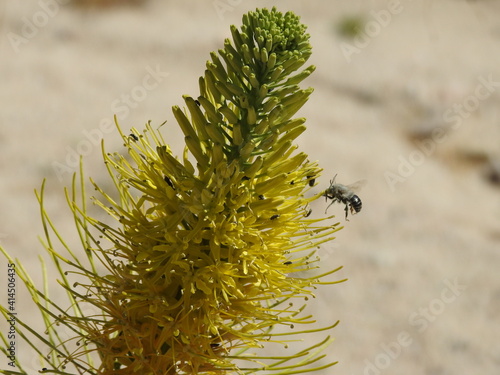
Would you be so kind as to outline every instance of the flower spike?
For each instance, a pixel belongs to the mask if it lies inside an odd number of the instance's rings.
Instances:
[[[284,14],[274,9],[258,9],[245,15],[241,28],[231,27],[232,40],[226,40],[222,49],[211,54],[204,75],[199,79],[200,94],[196,98],[184,96],[185,108],[173,106],[174,116],[184,136],[185,150],[182,158],[175,157],[158,130],[148,123],[143,132],[132,128],[130,136],[117,125],[128,155],[103,151],[103,158],[117,192],[106,191],[91,180],[97,195],[91,201],[108,215],[108,220],[92,217],[87,210],[82,171],[66,194],[85,253],[83,257],[67,247],[46,213],[43,200],[44,184],[38,195],[46,237],[44,245],[59,273],[59,282],[68,295],[70,308],[56,305],[45,290],[40,290],[19,266],[19,276],[27,287],[47,326],[44,334],[33,331],[24,319],[20,321],[23,337],[41,356],[43,373],[64,374],[127,375],[257,373],[293,374],[331,366],[336,362],[318,362],[324,357],[319,351],[331,340],[328,336],[324,341],[286,356],[260,356],[249,352],[277,341],[286,347],[306,334],[333,328],[297,328],[314,322],[313,317],[303,315],[305,303],[318,285],[337,283],[323,279],[338,270],[324,271],[318,277],[319,258],[314,254],[319,245],[334,238],[339,224],[322,224],[327,218],[310,220],[308,205],[322,195],[307,195],[322,170],[293,144],[297,137],[306,130],[305,119],[294,117],[313,91],[297,86],[315,70],[313,66],[302,68],[312,53],[306,28],[292,11]],[[19,367],[19,371],[1,370],[5,374],[28,374]],[[0,306],[0,312],[8,318],[8,309]],[[63,255],[55,248],[61,245],[67,253]],[[2,250],[12,263],[19,263]],[[61,328],[70,335],[59,335]]]

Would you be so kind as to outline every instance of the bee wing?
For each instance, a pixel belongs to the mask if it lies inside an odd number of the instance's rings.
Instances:
[[[354,183],[346,186],[348,187],[348,188],[354,192],[358,192],[367,184],[367,180],[365,179],[357,181]]]

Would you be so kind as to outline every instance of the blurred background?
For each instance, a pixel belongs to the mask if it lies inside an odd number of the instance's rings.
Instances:
[[[342,204],[328,208],[345,227],[333,242],[319,250],[326,267],[345,266],[335,277],[350,279],[344,283],[319,289],[310,307],[321,326],[341,320],[332,333],[336,341],[327,349],[328,359],[340,362],[323,374],[377,375],[406,373],[431,375],[500,374],[500,47],[500,3],[496,1],[407,1],[261,1],[247,2],[235,0],[185,1],[40,0],[34,1],[0,0],[0,241],[1,245],[23,261],[36,283],[42,281],[38,256],[44,253],[37,236],[44,234],[34,192],[46,178],[46,206],[54,222],[74,249],[81,248],[63,193],[77,167],[79,153],[85,156],[85,172],[106,188],[109,184],[101,157],[100,141],[103,137],[108,151],[123,151],[119,135],[112,122],[114,113],[125,131],[133,127],[141,129],[149,119],[155,127],[167,120],[161,131],[178,156],[183,151],[182,137],[171,112],[171,105],[182,105],[182,94],[197,95],[198,81],[210,52],[221,48],[231,24],[240,25],[242,14],[257,7],[277,6],[282,11],[294,10],[308,27],[314,49],[310,62],[318,69],[305,83],[316,90],[299,115],[308,118],[308,131],[299,138],[300,147],[325,169],[315,192],[328,188],[330,179],[337,174],[337,182],[347,184],[366,179],[365,187],[358,193],[363,203],[362,211],[345,222]],[[17,304],[19,314],[30,314],[29,296],[20,289]],[[33,356],[19,348],[27,369],[40,369]],[[324,215],[326,203],[319,200],[313,207],[313,215]],[[6,260],[0,259],[1,288],[6,280]],[[5,292],[0,289],[0,297],[5,304]]]

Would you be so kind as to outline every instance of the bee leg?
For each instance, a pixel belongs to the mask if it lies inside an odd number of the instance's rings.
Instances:
[[[345,209],[344,209],[346,214],[345,217],[346,221],[349,221],[348,218],[349,205],[347,204],[346,203]]]
[[[336,199],[332,199],[332,201],[327,207],[325,210],[325,215],[327,212],[328,208],[332,205],[338,200]]]

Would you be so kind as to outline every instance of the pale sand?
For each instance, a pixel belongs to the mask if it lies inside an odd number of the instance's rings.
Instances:
[[[488,159],[499,160],[500,128],[498,115],[500,70],[500,4],[493,1],[402,1],[385,26],[376,20],[389,8],[385,1],[334,1],[327,2],[281,1],[281,11],[295,10],[309,26],[314,52],[310,61],[318,70],[305,82],[316,90],[300,114],[308,118],[308,131],[300,137],[300,147],[325,169],[317,191],[325,189],[334,173],[343,184],[365,179],[369,182],[360,193],[364,209],[347,223],[334,242],[320,250],[330,267],[345,265],[338,278],[349,277],[349,282],[320,289],[310,309],[324,326],[340,318],[341,323],[332,333],[337,339],[328,349],[329,359],[341,361],[323,374],[376,374],[375,364],[383,374],[490,375],[500,374],[500,189],[487,181]],[[98,145],[85,150],[85,131],[94,134],[118,113],[123,129],[141,128],[148,119],[157,125],[168,119],[163,134],[178,155],[182,149],[182,138],[169,108],[182,103],[181,94],[197,95],[197,82],[211,51],[221,47],[231,24],[240,25],[241,14],[258,6],[273,6],[273,1],[241,2],[219,17],[211,1],[152,1],[141,7],[112,8],[105,11],[82,10],[63,5],[15,51],[8,37],[10,31],[21,36],[27,20],[45,21],[40,3],[3,0],[0,6],[0,160],[1,166],[0,241],[6,249],[23,260],[36,281],[40,280],[37,256],[43,252],[36,236],[43,234],[34,190],[47,177],[47,205],[53,219],[75,250],[79,247],[61,187],[70,184],[70,172],[60,182],[53,168],[54,161],[63,164],[76,148],[88,154],[85,160],[87,174],[107,185]],[[363,46],[340,38],[334,30],[339,21],[349,15],[366,15],[370,35]],[[156,86],[127,106],[121,98],[123,94],[138,93],[149,70],[157,70]],[[117,131],[106,128],[105,139],[108,151],[123,151]],[[387,172],[397,174],[403,160],[412,160],[412,170],[402,169],[401,181],[391,186],[386,180]],[[27,296],[19,290],[18,311],[25,314],[30,310]],[[348,60],[340,49],[343,41],[360,48]],[[344,223],[343,206],[333,205],[329,211]],[[424,156],[413,142],[423,138],[429,154]],[[323,215],[325,202],[316,202],[314,215]],[[0,270],[3,286],[7,269],[4,259]],[[447,129],[446,134],[432,133],[432,129]],[[456,281],[462,288],[449,289]],[[461,115],[453,117],[462,103]],[[33,358],[22,350],[21,356]]]

